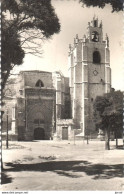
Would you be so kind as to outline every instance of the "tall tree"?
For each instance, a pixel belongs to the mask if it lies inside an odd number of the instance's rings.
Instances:
[[[94,120],[96,124],[96,128],[99,129],[99,128],[103,130],[105,133],[105,149],[109,150],[110,148],[109,142],[110,138],[110,131],[114,131],[117,135],[118,130],[122,130],[123,126],[123,95],[121,91],[113,91],[109,93],[108,93],[103,96],[100,96],[96,97],[94,104]]]
[[[114,113],[111,117],[111,131],[115,133],[114,134],[116,139],[116,149],[118,146],[118,137],[122,137],[124,135],[122,134],[123,132],[122,128],[123,130],[123,93],[120,91],[116,91],[112,90],[110,93],[106,94],[108,98],[112,100],[113,104],[112,102],[112,108],[114,112]]]
[[[83,6],[86,5],[88,7],[92,6],[95,7],[104,8],[106,4],[110,4],[112,7],[112,12],[113,12],[117,11],[115,12],[122,11],[123,11],[123,0],[79,0],[80,4],[81,2]]]
[[[60,25],[59,20],[52,5],[51,4],[51,0],[16,0],[2,0],[2,7],[1,5],[2,13],[2,42],[1,46],[2,62],[2,91],[4,88],[7,80],[11,71],[15,65],[21,65],[23,61],[25,54],[30,53],[35,55],[42,54],[41,49],[42,41],[49,38],[55,33],[59,33],[60,29]]]

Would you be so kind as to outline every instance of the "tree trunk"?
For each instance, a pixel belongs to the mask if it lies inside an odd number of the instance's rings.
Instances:
[[[89,139],[87,134],[87,144],[89,144]]]
[[[8,69],[6,73],[2,72],[1,75],[2,80],[1,87],[2,92],[3,92],[3,88],[4,89],[8,78],[10,74],[11,69],[9,68],[11,65],[12,64],[8,64]],[[2,95],[1,95],[2,97],[4,96]]]
[[[118,148],[118,139],[116,137],[116,148]]]
[[[2,123],[3,121],[1,119],[1,173],[3,170],[3,162],[2,155],[3,157],[2,151],[3,153],[2,146]]]
[[[117,131],[115,129],[115,133],[116,143],[116,148],[118,148],[118,140],[117,135]]]
[[[109,145],[110,141],[110,131],[108,127],[106,130],[105,128],[105,148],[106,150],[110,150],[110,143]]]

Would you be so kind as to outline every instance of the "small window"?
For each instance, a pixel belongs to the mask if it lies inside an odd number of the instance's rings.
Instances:
[[[100,57],[100,53],[98,51],[94,51],[93,56],[93,63],[99,64],[101,60]]]
[[[102,84],[105,84],[104,80],[102,79],[100,80]]]
[[[23,95],[23,90],[19,90],[20,95]]]
[[[37,81],[35,86],[38,87],[44,87],[44,85],[42,81],[40,80]]]
[[[91,98],[91,102],[93,102],[93,98]]]

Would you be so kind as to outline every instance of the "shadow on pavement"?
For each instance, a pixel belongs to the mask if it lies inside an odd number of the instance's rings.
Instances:
[[[124,145],[121,145],[117,146],[117,149],[121,149],[124,150]]]
[[[40,163],[32,164],[20,164],[6,163],[7,169],[5,169],[3,170],[9,172],[28,171],[34,171],[45,172],[49,171],[54,172],[62,176],[64,176],[72,178],[78,178],[86,175],[91,176],[92,176],[92,179],[108,179],[112,178],[117,177],[123,178],[123,164],[108,165],[102,164],[94,164],[87,161],[82,161],[82,160],[80,161],[52,161]]]
[[[1,184],[5,184],[10,183],[12,182],[12,178],[5,173],[6,172],[1,172]]]

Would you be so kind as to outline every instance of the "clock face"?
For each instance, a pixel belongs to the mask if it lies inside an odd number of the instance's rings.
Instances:
[[[97,70],[94,70],[93,72],[94,76],[97,76],[98,74]]]

